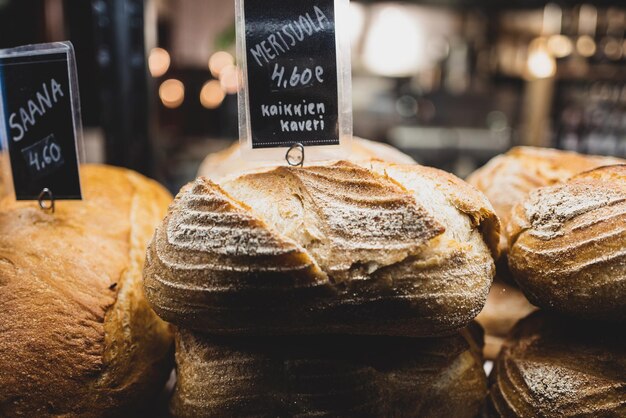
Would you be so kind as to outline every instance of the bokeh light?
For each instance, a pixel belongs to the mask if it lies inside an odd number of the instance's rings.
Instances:
[[[573,50],[573,42],[567,36],[561,35],[553,35],[548,38],[547,43],[548,48],[555,57],[559,58],[563,58],[571,54]]]
[[[595,41],[591,37],[587,35],[582,35],[584,36],[579,37],[576,43],[576,47],[579,54],[584,57],[590,57],[594,55],[596,51],[596,45]]]
[[[235,61],[233,56],[229,53],[225,51],[218,51],[211,56],[209,60],[209,68],[211,73],[214,77],[219,78],[222,71],[226,67],[234,65]]]
[[[203,107],[210,109],[215,109],[221,105],[225,97],[225,93],[222,88],[220,82],[217,80],[212,80],[205,83],[202,88],[200,94],[200,101]]]
[[[183,103],[185,94],[185,89],[183,84],[180,80],[174,79],[168,79],[161,84],[159,88],[159,96],[164,106],[168,108],[177,108]]]
[[[171,62],[170,55],[165,49],[161,48],[153,48],[149,55],[148,62],[149,70],[152,76],[156,78],[164,75],[168,70],[170,66]]]
[[[240,70],[234,65],[228,65],[221,70],[219,79],[220,79],[221,86],[224,91],[229,94],[233,94],[237,92],[239,88],[241,75]]]
[[[551,54],[546,44],[543,39],[538,38],[532,42],[529,48],[528,62],[527,65],[529,73],[533,78],[539,79],[553,77],[556,72],[556,60]]]

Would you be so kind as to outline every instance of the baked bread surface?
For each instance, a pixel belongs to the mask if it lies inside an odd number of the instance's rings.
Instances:
[[[518,323],[506,341],[490,376],[490,392],[487,411],[489,417],[548,417],[552,418],[571,417],[589,418],[626,416],[626,339],[623,332],[608,324],[581,321],[552,315],[543,310],[532,314]]]
[[[158,314],[168,322],[200,331],[223,334],[340,333],[406,335],[436,335],[448,333],[465,326],[482,309],[494,271],[492,251],[496,251],[499,229],[498,221],[486,199],[472,187],[446,173],[420,166],[370,162],[368,169],[346,161],[304,168],[280,167],[234,177],[218,184],[201,177],[180,192],[149,247],[144,277],[147,297]]]
[[[299,336],[266,338],[205,336],[180,329],[176,337],[176,355],[178,379],[171,405],[172,416],[177,417],[329,417],[437,417],[474,418],[478,412],[486,394],[486,379],[479,355],[459,332],[453,336],[433,339],[392,337],[350,336]]]
[[[170,369],[173,338],[170,328],[153,313],[144,297],[141,276],[146,247],[156,224],[164,216],[171,197],[161,186],[133,172],[104,166],[82,166],[81,173],[84,197],[83,202],[57,202],[55,214],[42,212],[35,202],[16,202],[7,197],[0,206],[0,417],[45,417],[49,416],[80,417],[125,416],[160,391]]]
[[[542,187],[549,186],[564,181],[577,174],[607,165],[624,164],[626,160],[610,157],[582,155],[577,153],[546,148],[524,147],[516,147],[504,154],[496,157],[468,177],[467,181],[485,194],[492,204],[505,229],[510,221],[510,212],[514,205],[525,199],[530,191]],[[500,253],[507,254],[508,244],[505,234],[501,234]]]
[[[531,302],[540,307],[579,317],[618,321],[626,321],[626,165],[604,167],[580,174],[561,184],[533,191],[525,201],[514,208],[508,232],[510,242],[509,266],[516,280]]]

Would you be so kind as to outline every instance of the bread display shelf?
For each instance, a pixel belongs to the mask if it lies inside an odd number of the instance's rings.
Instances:
[[[618,416],[626,415],[626,369],[623,333],[618,333],[625,316],[626,165],[595,167],[604,159],[519,148],[489,164],[481,173],[509,173],[496,181],[500,193],[512,178],[519,183],[505,204],[513,208],[505,217],[506,245],[500,238],[500,220],[482,192],[450,174],[406,161],[395,163],[370,158],[379,151],[391,159],[406,160],[400,152],[357,140],[358,159],[289,167],[253,163],[238,171],[231,149],[206,160],[203,175],[183,188],[174,200],[158,185],[128,170],[99,166],[82,167],[85,202],[60,202],[54,214],[8,198],[0,201],[0,416],[74,417],[331,416],[457,417]],[[490,289],[487,305],[477,320],[487,329],[487,356],[496,361],[488,383],[483,368],[484,335],[473,319],[483,308]],[[176,377],[157,399],[175,359]],[[472,181],[494,193],[479,171]],[[492,283],[497,267],[500,280],[513,273],[515,280]],[[592,170],[565,175],[591,164]]]

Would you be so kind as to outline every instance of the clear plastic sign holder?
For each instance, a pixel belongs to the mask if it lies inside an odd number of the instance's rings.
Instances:
[[[2,183],[5,196],[13,192],[18,200],[37,200],[41,210],[54,212],[56,200],[82,200],[79,165],[84,156],[80,102],[74,49],[70,41],[22,46],[10,49],[0,50],[0,89],[2,96],[0,103],[0,136]],[[11,166],[13,154],[22,152],[26,165],[30,164],[33,179],[27,178],[28,170]],[[19,68],[25,73],[23,79],[7,76],[8,67]],[[44,185],[26,193],[16,190],[30,184]],[[47,66],[57,62],[56,72],[51,72],[50,77],[46,77]],[[56,194],[54,184],[64,186]],[[30,72],[26,70],[30,66],[40,66]],[[60,101],[67,95],[70,101]],[[65,189],[66,183],[73,184]]]
[[[305,148],[307,161],[332,160],[344,158],[350,154],[352,137],[351,53],[349,25],[349,0],[300,0],[296,2],[275,1],[281,4],[277,8],[263,0],[236,0],[237,58],[240,73],[238,94],[240,147],[241,157],[248,160],[286,162],[293,166],[303,166]],[[324,127],[317,136],[311,131]],[[246,16],[246,10],[255,12],[254,16]],[[320,96],[320,91],[331,93]],[[307,119],[306,113],[314,115]],[[264,117],[263,123],[256,122]]]

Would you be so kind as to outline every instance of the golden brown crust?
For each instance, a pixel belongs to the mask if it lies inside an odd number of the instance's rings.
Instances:
[[[592,156],[581,155],[576,153],[544,148],[522,147],[515,147],[505,154],[498,156],[468,177],[467,181],[485,194],[492,204],[505,229],[510,221],[510,212],[515,204],[525,199],[530,191],[564,181],[576,174],[602,166],[616,164],[624,164],[624,160],[610,157]],[[505,234],[501,234],[500,249],[502,253],[506,253],[508,249],[508,243]]]
[[[253,338],[208,337],[183,330],[178,330],[176,354],[178,381],[171,405],[173,416],[182,417],[300,416],[385,417],[438,417],[473,418],[477,414],[486,394],[486,381],[481,361],[475,357],[468,342],[458,334],[450,337],[434,339],[416,339],[393,337],[324,336]]]
[[[367,269],[370,273],[380,268],[393,265],[416,253],[427,241],[444,232],[444,228],[421,207],[415,201],[408,191],[395,182],[351,163],[339,162],[328,166],[314,166],[303,169],[279,167],[267,172],[240,176],[236,180],[224,182],[223,187],[239,199],[250,203],[252,212],[264,217],[280,234],[293,240],[307,251],[333,283],[361,279],[365,273],[353,267],[368,263]]]
[[[406,166],[377,163],[372,171],[344,161],[335,164],[309,167],[303,169],[282,167],[241,176],[224,182],[219,186],[207,179],[200,179],[180,193],[150,246],[144,275],[147,296],[157,313],[170,322],[201,331],[217,333],[305,333],[322,332],[403,335],[431,335],[447,333],[466,325],[482,309],[494,270],[493,260],[482,236],[492,237],[497,221],[487,202],[473,189],[463,198],[456,196],[467,191],[446,175],[414,165]]]
[[[518,283],[531,302],[541,307],[576,316],[618,321],[626,320],[626,166],[608,166],[578,175],[564,183],[536,190],[531,193],[527,200],[515,207],[509,227],[510,244],[509,265]]]
[[[239,142],[235,142],[226,149],[216,153],[211,154],[205,158],[198,171],[198,177],[206,177],[218,182],[231,175],[247,171],[273,167],[277,165],[275,162],[245,160],[241,158],[239,154],[240,148]],[[352,143],[349,159],[356,162],[369,160],[375,158],[385,161],[403,164],[411,164],[416,163],[412,158],[398,150],[386,144],[355,137]]]
[[[490,377],[490,392],[488,410],[488,417],[522,417],[576,417],[585,418],[626,416],[626,340],[623,333],[616,330],[614,326],[560,318],[544,312],[537,312],[518,323],[504,345]]]
[[[381,161],[362,162],[361,165],[369,167],[378,172],[387,175],[400,182],[419,196],[424,196],[427,188],[420,184],[426,181],[433,187],[445,196],[446,201],[460,212],[468,216],[473,229],[478,229],[482,235],[484,241],[488,246],[495,258],[499,257],[498,244],[500,238],[501,228],[500,221],[493,207],[485,195],[473,186],[467,183],[450,173],[434,168],[415,164],[411,165],[379,162]],[[437,212],[435,207],[432,212]]]
[[[32,202],[3,201],[0,213],[0,371],[0,416],[78,416],[82,417],[117,416],[149,398],[160,390],[168,371],[172,337],[168,326],[151,311],[143,295],[141,273],[146,246],[155,225],[163,216],[171,198],[167,192],[155,183],[127,170],[101,166],[84,166],[81,170],[85,201],[79,202],[57,202],[55,214],[44,213]]]

